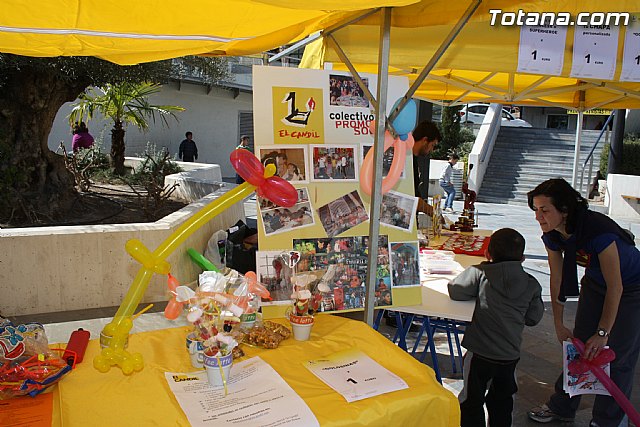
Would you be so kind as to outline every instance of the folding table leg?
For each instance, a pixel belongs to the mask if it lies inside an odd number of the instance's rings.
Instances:
[[[434,371],[436,375],[436,379],[442,384],[442,380],[439,368],[433,335],[433,331],[431,323],[428,316],[425,316],[424,321],[425,330],[427,334],[428,339],[428,343],[431,354],[433,366]],[[424,358],[426,354],[426,344],[425,349],[420,359],[421,362],[424,362]]]
[[[396,320],[398,327],[397,332],[395,337],[394,335],[394,343],[398,337],[398,346],[407,352],[406,334],[409,332],[414,316],[413,314],[407,314],[407,316],[403,323],[402,317],[400,312],[396,312]]]
[[[382,309],[378,310],[376,317],[373,324],[373,329],[377,331],[379,330],[380,323],[386,310]]]
[[[462,360],[463,358],[459,336],[459,332],[458,325],[454,320],[450,321],[452,322],[454,329],[454,335],[459,358],[460,358],[460,364],[461,372],[463,372],[463,362]],[[464,323],[461,325],[465,325]]]

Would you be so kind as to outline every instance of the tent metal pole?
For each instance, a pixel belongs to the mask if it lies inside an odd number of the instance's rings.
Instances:
[[[268,61],[270,63],[276,61],[281,58],[284,57],[290,53],[294,52],[314,41],[321,37],[321,32],[317,32],[312,34],[298,42],[278,53],[269,58]]]
[[[464,13],[441,44],[437,51],[433,55],[409,89],[397,107],[391,113],[389,117],[389,121],[392,122],[402,109],[407,102],[412,97],[443,55],[479,6],[482,0],[473,0]]]
[[[380,211],[382,199],[381,189],[382,183],[382,170],[384,147],[384,139],[388,85],[388,72],[390,45],[391,8],[385,7],[382,11],[378,65],[378,73],[377,96],[378,104],[375,111],[376,121],[376,131],[374,137],[374,168],[370,210],[368,264],[364,316],[364,320],[369,326],[373,326],[374,320],[375,292],[377,269]]]
[[[582,194],[582,190],[576,187],[578,180],[578,174],[580,159],[580,152],[582,132],[583,120],[584,112],[581,110],[579,110],[577,120],[576,134],[574,155],[574,159],[572,179],[571,186]]]
[[[332,34],[329,34],[324,37],[330,45],[334,49],[341,60],[347,67],[356,81],[359,87],[362,89],[365,96],[371,104],[374,109],[377,109],[377,100],[376,100],[366,84],[364,82],[350,60],[342,49],[339,45],[337,41]]]

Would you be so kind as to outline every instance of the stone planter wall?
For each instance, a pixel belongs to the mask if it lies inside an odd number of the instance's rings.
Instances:
[[[132,238],[140,239],[150,251],[155,250],[165,238],[196,212],[234,186],[225,184],[221,189],[154,223],[54,227],[26,228],[0,230],[0,312],[5,316],[11,316],[115,306],[120,304],[139,268],[139,264],[128,255],[124,248],[126,241]],[[226,229],[244,217],[243,203],[239,202],[214,218],[188,238],[184,244],[167,259],[172,265],[172,272],[181,282],[186,283],[196,280],[200,270],[190,259],[185,250],[190,247],[202,252],[211,234],[220,229]],[[142,302],[162,301],[168,299],[166,277],[155,275],[152,280]]]

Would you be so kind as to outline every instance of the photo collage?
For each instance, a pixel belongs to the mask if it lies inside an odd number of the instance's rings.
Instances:
[[[284,305],[290,302],[293,290],[291,276],[309,274],[316,277],[309,285],[315,298],[321,298],[320,311],[334,311],[364,308],[367,269],[368,237],[355,236],[354,227],[369,223],[370,198],[360,187],[360,166],[374,142],[369,127],[372,118],[371,103],[352,75],[330,72],[317,79],[310,87],[316,91],[322,87],[322,94],[306,92],[303,85],[292,87],[278,85],[279,93],[296,93],[306,103],[295,102],[288,96],[273,99],[274,123],[272,145],[257,145],[256,153],[264,166],[272,164],[276,167],[276,175],[292,183],[298,192],[298,199],[294,207],[284,208],[258,197],[262,234],[269,239],[264,251],[258,251],[256,274],[272,294],[273,300],[269,305]],[[390,258],[390,238],[381,230],[375,293],[375,306],[393,305],[392,287],[414,286],[418,257],[411,258],[409,251],[413,246],[398,246],[400,253]],[[410,174],[403,170],[399,187],[383,196],[379,223],[387,228],[394,241],[415,240],[415,217],[417,198],[404,193],[409,189],[405,178]],[[321,125],[311,129],[302,125],[290,126],[279,120],[284,102],[292,112],[303,109]],[[293,272],[279,259],[279,255],[290,248],[301,253],[301,260]],[[392,147],[384,155],[383,176],[387,175],[395,154]],[[362,79],[367,86],[376,78],[366,77]],[[306,101],[313,98],[313,106]],[[318,122],[318,117],[324,117],[323,122]],[[322,108],[325,115],[318,116]]]

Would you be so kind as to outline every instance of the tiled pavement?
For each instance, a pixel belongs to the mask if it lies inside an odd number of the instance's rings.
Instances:
[[[545,401],[553,389],[553,384],[561,368],[561,348],[555,336],[549,301],[549,272],[546,261],[546,254],[540,238],[540,231],[533,214],[526,206],[519,206],[483,203],[477,203],[479,228],[493,230],[504,227],[509,227],[519,230],[525,237],[527,242],[524,266],[527,271],[538,279],[543,287],[543,296],[547,310],[539,326],[525,329],[520,363],[518,367],[518,379],[519,389],[516,402],[513,425],[517,427],[539,425],[527,419],[526,412],[532,407]],[[65,322],[113,316],[117,307],[109,308],[37,315],[11,319],[15,321],[35,321],[45,323]],[[446,334],[436,334],[436,342],[439,363],[445,386],[457,394],[461,388],[462,382],[460,373],[454,374],[449,359],[449,352]],[[587,426],[590,419],[590,408],[594,397],[585,397],[582,402],[574,426]],[[640,408],[640,370],[636,370],[635,381],[636,386],[631,401],[636,408]],[[635,222],[619,221],[621,225],[631,229],[636,236],[640,236],[640,220]],[[567,302],[565,310],[565,319],[572,319],[576,306],[576,302]],[[390,339],[395,332],[394,328],[384,325],[379,330]],[[253,211],[247,210],[248,223],[255,219],[255,201],[246,204],[252,206]],[[411,349],[417,334],[410,332],[408,338],[408,344]],[[160,303],[155,306],[153,311],[163,310],[164,305]],[[460,210],[463,202],[455,202],[454,208]],[[361,318],[362,313],[353,313],[348,317]],[[431,356],[426,354],[425,363],[431,364]],[[419,348],[424,347],[424,341]]]

